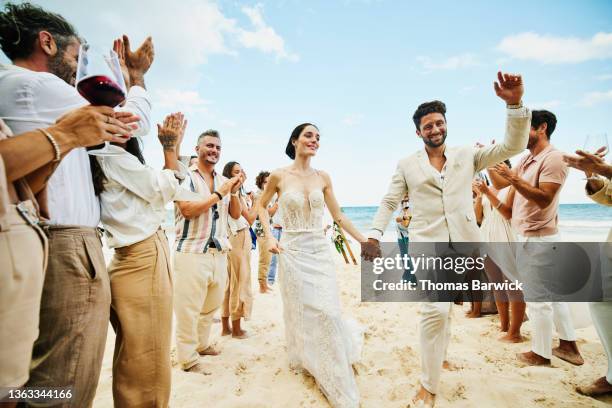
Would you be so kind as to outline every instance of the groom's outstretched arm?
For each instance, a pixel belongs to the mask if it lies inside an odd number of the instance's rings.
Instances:
[[[401,200],[406,194],[408,190],[402,166],[400,161],[397,166],[396,170],[393,176],[387,192],[381,201],[381,203],[375,216],[368,237],[380,241],[385,230],[393,214]]]
[[[524,92],[523,81],[521,75],[503,74],[498,71],[498,81],[494,83],[494,88],[497,95],[501,99],[505,101],[508,107],[507,111],[506,130],[505,136],[503,142],[478,149],[474,154],[474,167],[476,172],[495,165],[520,153],[525,150],[528,141],[531,119],[531,112],[527,108],[522,106],[521,100]]]

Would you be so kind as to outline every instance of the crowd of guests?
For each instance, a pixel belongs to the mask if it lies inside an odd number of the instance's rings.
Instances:
[[[139,138],[150,133],[151,104],[144,78],[155,58],[151,37],[133,51],[127,35],[112,42],[120,60],[128,90],[125,100],[118,108],[89,106],[74,88],[80,38],[75,27],[63,17],[28,3],[6,4],[0,15],[0,47],[12,63],[0,67],[0,176],[0,252],[2,263],[0,278],[0,387],[72,387],[72,396],[66,406],[91,407],[101,369],[109,321],[116,334],[113,362],[113,395],[115,407],[168,406],[170,396],[172,323],[175,316],[177,359],[183,371],[208,374],[200,356],[220,354],[209,336],[216,316],[220,309],[221,334],[244,340],[248,334],[241,324],[252,315],[251,250],[259,247],[258,280],[261,294],[273,290],[278,260],[263,243],[264,229],[270,228],[273,237],[279,241],[283,230],[278,215],[278,196],[266,205],[271,224],[263,226],[257,219],[257,203],[271,174],[262,170],[255,179],[258,193],[245,193],[246,172],[237,161],[228,161],[221,171],[217,168],[221,155],[221,136],[216,130],[207,130],[196,139],[195,154],[184,164],[180,152],[188,120],[180,113],[169,114],[156,130],[165,161],[162,171],[147,167]],[[611,170],[600,155],[580,152],[578,156],[565,156],[549,143],[557,121],[550,111],[532,111],[527,154],[514,169],[501,162],[487,169],[490,184],[481,179],[474,184],[483,241],[496,243],[557,241],[558,197],[568,173],[568,165],[588,172],[588,196],[605,205],[612,205]],[[521,293],[495,293],[504,341],[522,342],[520,330],[527,307],[534,328],[532,350],[517,357],[529,365],[548,365],[553,354],[575,365],[583,364],[567,303],[525,303]],[[533,254],[515,254],[515,246],[490,246],[485,270],[491,281],[517,277],[519,273],[537,273]],[[594,321],[612,367],[612,335],[610,301],[591,305]],[[397,220],[399,249],[407,254],[410,197],[406,196]],[[175,202],[176,241],[172,251],[162,227],[167,204]],[[593,396],[612,391],[612,370],[580,392]],[[110,142],[111,155],[89,155],[87,148]],[[115,255],[107,266],[102,251],[102,236]],[[553,321],[561,339],[558,347],[552,348]],[[408,268],[405,279],[416,279]]]

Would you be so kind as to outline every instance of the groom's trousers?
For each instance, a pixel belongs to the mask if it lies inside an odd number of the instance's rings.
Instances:
[[[545,301],[551,297],[547,292],[551,278],[554,278],[554,260],[555,254],[552,243],[560,241],[557,235],[537,237],[526,237],[518,235],[519,244],[517,250],[517,268],[522,279],[526,280],[525,295],[527,300],[527,311],[532,327],[532,351],[537,354],[547,359],[552,359],[553,331],[553,321],[560,339],[568,341],[576,341],[576,336],[567,302],[557,302]]]
[[[424,302],[421,304],[419,328],[421,356],[421,383],[423,387],[433,394],[437,393],[442,370],[443,361],[445,360],[450,337],[450,328],[452,303],[448,302]]]

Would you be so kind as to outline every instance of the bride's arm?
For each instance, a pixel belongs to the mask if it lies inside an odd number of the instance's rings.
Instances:
[[[267,206],[274,194],[278,192],[278,187],[280,180],[280,175],[277,171],[273,171],[270,175],[268,181],[264,190],[256,204],[257,208],[257,214],[262,225],[266,245],[268,245],[271,252],[276,253],[280,252],[278,245],[278,243],[271,232],[270,225],[270,217],[267,208]]]
[[[346,215],[341,210],[334,193],[331,181],[331,179],[327,173],[321,171],[320,173],[324,181],[325,185],[323,190],[325,202],[334,221],[345,231],[359,242],[366,242],[367,238],[361,234]]]

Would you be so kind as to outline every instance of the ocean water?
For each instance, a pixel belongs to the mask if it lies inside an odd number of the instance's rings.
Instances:
[[[559,226],[564,241],[605,241],[608,233],[612,226],[612,207],[606,207],[593,203],[594,204],[560,204],[559,209]],[[342,207],[342,211],[346,214],[360,231],[365,232],[370,228],[372,220],[378,208],[377,206],[361,206],[357,207]],[[395,222],[390,222],[387,228],[385,235],[386,240],[394,240],[395,232]],[[171,208],[167,213],[166,228],[174,224],[174,214]]]

